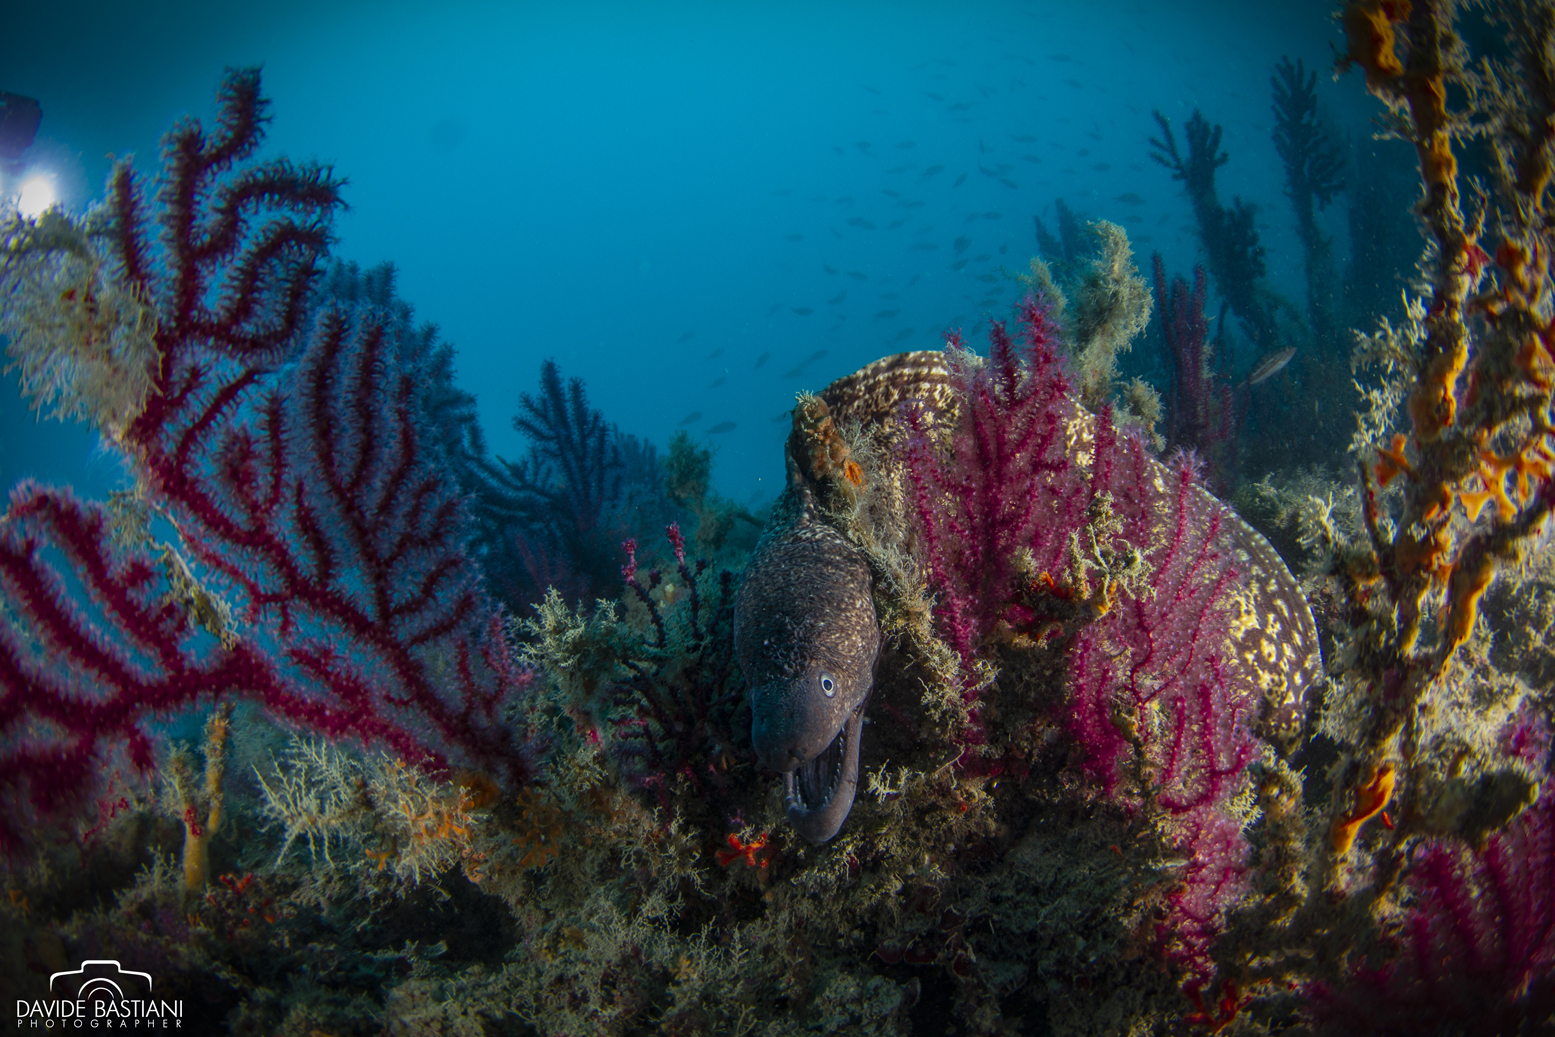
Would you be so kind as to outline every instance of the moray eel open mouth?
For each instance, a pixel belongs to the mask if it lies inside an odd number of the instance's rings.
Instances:
[[[813,843],[824,843],[835,835],[850,812],[858,784],[859,750],[865,706],[861,703],[826,747],[816,756],[784,774],[784,805],[788,819],[801,836]]]

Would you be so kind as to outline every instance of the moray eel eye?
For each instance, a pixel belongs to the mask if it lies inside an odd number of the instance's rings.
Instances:
[[[834,680],[829,674],[823,673],[820,677],[820,685],[823,692],[828,698],[834,697],[836,693],[836,685]]]

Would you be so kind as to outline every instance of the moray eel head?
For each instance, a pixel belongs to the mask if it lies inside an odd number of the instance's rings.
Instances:
[[[824,524],[804,522],[760,551],[743,578],[735,610],[735,643],[741,669],[749,685],[753,745],[762,764],[783,775],[786,813],[797,831],[812,843],[824,843],[834,837],[850,812],[856,789],[864,708],[871,689],[880,640],[869,567],[857,550]]]

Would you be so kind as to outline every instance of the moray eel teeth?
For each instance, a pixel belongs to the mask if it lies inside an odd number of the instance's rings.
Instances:
[[[857,789],[860,739],[865,707],[861,705],[850,716],[836,736],[820,754],[784,774],[784,807],[789,820],[799,834],[813,844],[824,843],[836,835],[849,814]]]

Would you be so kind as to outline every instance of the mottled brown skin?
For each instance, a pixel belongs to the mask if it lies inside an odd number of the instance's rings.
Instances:
[[[784,775],[786,812],[798,833],[815,844],[832,839],[850,812],[858,783],[858,759],[864,714],[881,640],[871,572],[863,553],[823,519],[818,501],[823,481],[849,477],[837,429],[843,422],[885,426],[897,417],[904,402],[918,403],[931,415],[948,405],[948,372],[939,352],[918,352],[889,356],[832,383],[818,398],[796,409],[794,427],[785,450],[788,485],[743,577],[735,608],[735,648],[751,694],[753,742],[761,763]]]
[[[784,775],[788,817],[803,837],[816,844],[834,837],[850,811],[857,785],[857,761],[864,706],[870,692],[881,639],[873,598],[872,577],[865,556],[819,516],[814,489],[789,457],[790,483],[745,573],[735,605],[734,632],[737,657],[750,689],[753,743],[761,763]]]

